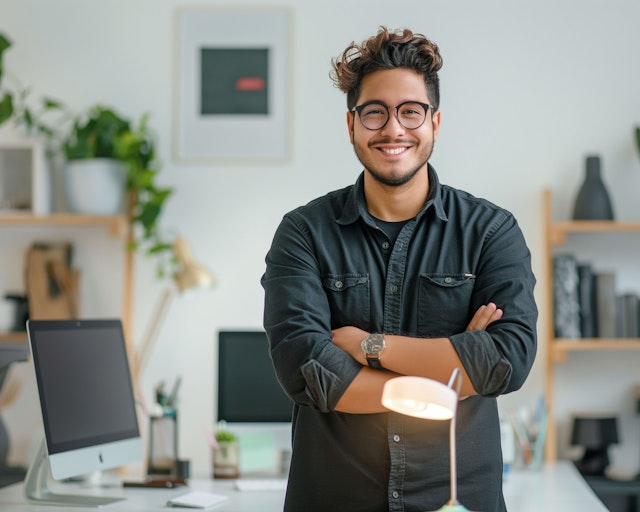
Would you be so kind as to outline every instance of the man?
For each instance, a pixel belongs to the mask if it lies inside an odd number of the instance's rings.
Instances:
[[[458,498],[468,509],[489,512],[505,510],[501,487],[502,463],[496,396],[521,388],[535,359],[537,311],[533,296],[535,280],[530,267],[530,254],[514,216],[491,203],[439,183],[437,174],[428,162],[440,125],[438,69],[443,65],[437,45],[412,31],[390,32],[383,26],[373,38],[350,46],[333,63],[332,79],[347,96],[349,138],[364,169],[355,185],[331,193],[285,215],[266,258],[264,323],[278,380],[295,402],[293,417],[293,452],[284,511],[418,511],[439,509],[449,499],[448,422],[415,419],[385,410],[380,401],[384,382],[398,375],[419,375],[447,382],[452,371],[459,367],[464,379],[458,411]]]

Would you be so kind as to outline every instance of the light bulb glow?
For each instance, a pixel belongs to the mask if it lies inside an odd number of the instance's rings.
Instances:
[[[385,384],[382,400],[383,405],[389,409],[399,413],[425,419],[446,420],[451,419],[455,413],[457,405],[457,394],[450,388],[439,382],[424,378],[404,376],[393,379]]]

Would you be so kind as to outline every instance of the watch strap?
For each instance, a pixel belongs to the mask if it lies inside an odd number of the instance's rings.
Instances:
[[[369,366],[370,367],[374,369],[383,370],[384,368],[381,363],[379,357],[367,357],[367,362]]]

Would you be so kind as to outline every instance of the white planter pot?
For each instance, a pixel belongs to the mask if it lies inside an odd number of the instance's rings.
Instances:
[[[67,162],[65,170],[65,184],[69,206],[73,212],[94,215],[111,215],[123,212],[124,200],[126,190],[126,165],[119,161],[105,158],[97,158],[95,159],[75,160]]]

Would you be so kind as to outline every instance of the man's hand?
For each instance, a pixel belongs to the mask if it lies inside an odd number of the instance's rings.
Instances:
[[[486,305],[482,305],[476,312],[467,327],[465,331],[480,330],[486,330],[489,324],[501,318],[503,314],[502,308],[500,309],[493,303],[489,303]]]

